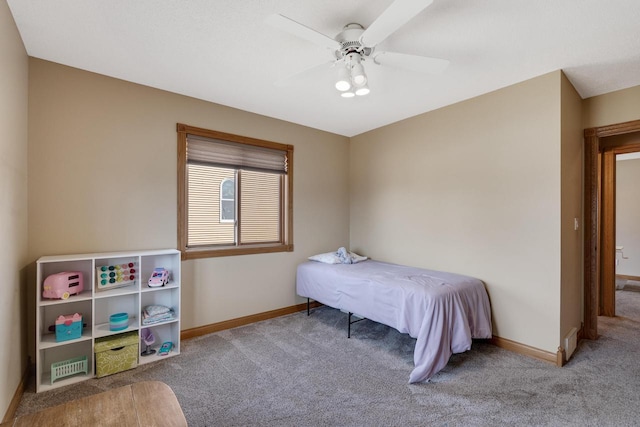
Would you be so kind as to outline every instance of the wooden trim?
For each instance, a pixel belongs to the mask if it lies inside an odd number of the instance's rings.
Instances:
[[[19,383],[12,399],[3,418],[2,423],[7,423],[14,419],[16,415],[18,408],[29,380],[30,373],[34,367],[31,363],[30,359],[27,360],[27,366]]]
[[[609,138],[600,140],[600,147],[601,151],[613,150],[616,154],[620,154],[633,152],[637,152],[640,145],[635,135],[627,134],[626,133],[626,137],[622,138],[609,137]]]
[[[640,276],[621,275],[616,274],[616,279],[627,280],[640,281]]]
[[[601,240],[600,263],[600,314],[606,316],[611,317],[615,317],[615,231],[616,223],[615,194],[616,178],[615,174],[616,168],[615,162],[616,158],[615,154],[613,150],[605,150],[602,156],[602,176],[601,213],[600,236]]]
[[[566,351],[560,346],[559,345],[556,355],[556,366],[559,367],[563,367],[566,363],[567,362],[566,355]]]
[[[178,192],[177,235],[178,248],[182,254],[180,259],[184,260],[237,255],[283,252],[293,252],[293,145],[285,144],[205,129],[177,123],[176,128],[178,136],[178,172]],[[216,139],[229,141],[266,148],[275,149],[286,152],[287,160],[287,171],[286,175],[287,191],[283,196],[283,204],[284,208],[281,213],[281,226],[287,229],[281,233],[282,241],[277,243],[268,243],[220,247],[188,248],[188,218],[187,209],[188,205],[187,182],[187,134],[191,134]],[[240,210],[237,210],[238,227],[240,227]],[[241,195],[239,191],[237,195],[239,204]],[[242,231],[238,230],[239,236]]]
[[[244,255],[266,253],[289,252],[293,252],[293,245],[286,244],[284,245],[262,246],[251,247],[247,246],[241,246],[225,249],[204,249],[200,250],[196,249],[183,249],[181,259],[184,260],[206,258],[239,255]]]
[[[620,135],[628,133],[636,132],[640,130],[640,120],[633,120],[635,121],[630,121],[616,124],[592,128],[585,130],[585,136],[596,136],[600,138],[610,136]],[[589,135],[586,133],[589,132]]]
[[[292,306],[260,313],[202,326],[181,331],[181,340],[185,340],[241,326],[306,310],[307,304],[303,303]],[[498,347],[540,360],[562,366],[566,361],[564,350],[559,347],[556,354],[545,351],[494,335],[488,342]],[[311,301],[309,305],[313,308],[324,305],[316,301]],[[583,329],[582,327],[578,333],[578,343],[581,338]]]
[[[204,335],[253,323],[270,319],[306,310],[307,306],[306,302],[292,306],[242,317],[216,323],[188,329],[181,331],[181,340],[193,338]],[[311,305],[312,308],[321,306],[322,304],[312,300]]]
[[[584,241],[584,326],[585,338],[596,339],[598,335],[597,329],[599,270],[598,250],[599,234],[599,187],[599,139],[595,134],[595,129],[586,129],[585,135],[584,200],[584,222],[585,226]]]
[[[307,303],[302,303],[296,305],[228,320],[181,331],[181,340],[185,340],[241,326],[282,316],[303,311],[307,309]],[[566,363],[565,351],[559,347],[556,354],[542,350],[500,337],[494,335],[488,342],[498,347],[560,366],[559,359]],[[310,301],[310,306],[314,308],[324,305],[316,301]],[[578,342],[581,339],[584,327],[578,331]]]
[[[504,338],[499,337],[494,335],[491,339],[487,340],[498,347],[541,360],[550,363],[557,364],[558,355],[557,354],[545,351],[523,344]]]
[[[290,247],[289,251],[293,251],[293,232],[294,228],[293,217],[294,212],[293,207],[293,193],[294,195],[293,184],[294,175],[293,173],[294,167],[293,146],[288,144],[287,153],[287,164],[288,170],[286,178],[288,189],[286,196],[286,219],[287,223],[286,225],[287,229],[285,233],[285,238],[284,242],[288,243]]]
[[[186,214],[187,210],[187,194],[185,190],[187,185],[186,147],[187,141],[187,135],[183,132],[178,132],[178,149],[177,158],[178,162],[177,169],[178,185],[177,192],[178,197],[177,204],[178,211],[177,214],[177,219],[178,223],[177,230],[178,234],[177,239],[178,245],[178,249],[182,251],[182,260],[184,256],[187,245],[188,218]]]
[[[640,143],[635,142],[637,143],[630,144],[626,144],[617,146],[613,149],[615,154],[622,154],[639,152],[640,150]]]
[[[583,323],[577,333],[577,346],[579,346],[579,344],[582,339],[586,339],[584,331],[584,325]]]

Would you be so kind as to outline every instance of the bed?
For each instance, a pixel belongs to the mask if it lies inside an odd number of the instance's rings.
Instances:
[[[324,304],[389,326],[416,339],[414,354],[414,368],[409,377],[409,383],[426,381],[446,366],[451,355],[464,352],[470,349],[473,338],[492,338],[490,303],[483,282],[472,277],[381,262],[372,259],[354,264],[330,264],[314,261],[308,261],[298,265],[296,281],[297,294]]]

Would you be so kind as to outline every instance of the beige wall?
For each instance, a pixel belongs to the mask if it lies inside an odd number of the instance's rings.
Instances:
[[[561,99],[560,95],[561,75],[558,71],[457,104],[405,120],[352,138],[350,161],[351,185],[351,249],[380,260],[472,275],[481,279],[486,283],[491,300],[494,319],[494,333],[498,336],[555,353],[559,344],[561,235]]]
[[[2,319],[23,318],[24,265],[43,255],[81,252],[176,247],[176,126],[177,122],[295,145],[294,253],[251,255],[183,262],[183,328],[195,327],[295,304],[294,267],[308,255],[350,245],[351,249],[379,259],[473,275],[485,281],[491,297],[496,335],[552,352],[579,315],[573,300],[583,295],[576,287],[576,256],[573,217],[577,216],[575,187],[578,150],[575,135],[576,94],[559,71],[354,137],[350,145],[346,138],[214,104],[105,77],[27,57],[5,2],[0,5],[0,92],[0,117],[6,130],[0,148],[5,199],[0,215],[3,231],[2,258],[11,286],[2,288]],[[640,86],[582,101],[582,128],[640,119]],[[6,345],[0,352],[0,404],[6,407],[18,383],[25,352]],[[28,252],[27,244],[26,92],[29,87]],[[5,332],[13,342],[32,335],[33,327]]]
[[[640,276],[640,186],[640,159],[616,161],[616,246],[624,246],[624,256],[629,259],[623,259],[621,255],[617,253],[619,264],[616,268],[616,274],[632,276]]]
[[[30,62],[29,99],[29,258],[32,262],[42,255],[176,247],[177,145],[176,122],[294,145],[294,252],[226,257],[183,262],[182,328],[186,329],[289,306],[302,302],[295,294],[295,266],[309,255],[348,245],[348,138],[126,82],[32,58]]]
[[[0,420],[4,415],[26,368],[26,341],[28,334],[25,309],[26,289],[25,269],[27,262],[27,141],[28,58],[6,1],[0,1],[0,127],[2,134],[0,141],[0,182],[2,198],[0,202],[0,269],[3,273],[3,279],[0,288],[0,325],[4,325],[0,334]]]
[[[584,144],[582,122],[582,100],[575,89],[563,73],[562,75],[561,86],[561,237],[561,276],[560,335],[561,339],[567,336],[573,328],[580,329],[583,317],[583,265],[582,261],[583,245],[583,226],[582,221]],[[575,230],[575,220],[579,222]],[[559,343],[564,347],[564,342]]]
[[[583,103],[584,113],[584,127],[587,128],[610,125],[640,119],[640,86],[630,88],[621,90],[598,96],[585,99]]]

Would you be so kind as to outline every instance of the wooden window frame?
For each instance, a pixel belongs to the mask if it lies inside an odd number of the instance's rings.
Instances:
[[[285,144],[200,128],[178,123],[177,127],[178,149],[177,155],[178,159],[178,210],[177,214],[178,224],[178,249],[182,252],[182,260],[227,256],[267,253],[286,252],[293,252],[293,146]],[[285,191],[281,198],[283,219],[281,232],[282,236],[281,242],[264,244],[260,243],[234,246],[188,248],[188,197],[187,156],[187,134],[243,144],[286,151],[287,155],[287,175]],[[239,220],[238,212],[236,212],[236,220]]]

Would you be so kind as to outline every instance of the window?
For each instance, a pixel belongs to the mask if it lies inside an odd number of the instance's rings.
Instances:
[[[292,146],[178,124],[178,241],[184,259],[271,252],[292,251],[292,162],[293,150]]]
[[[229,222],[235,222],[235,179],[226,178],[222,180],[220,187],[220,223]]]

